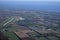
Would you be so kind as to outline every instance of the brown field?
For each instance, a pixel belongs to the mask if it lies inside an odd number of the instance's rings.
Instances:
[[[30,30],[22,30],[18,32],[14,32],[15,34],[21,38],[25,38],[30,37],[25,33],[34,32]]]

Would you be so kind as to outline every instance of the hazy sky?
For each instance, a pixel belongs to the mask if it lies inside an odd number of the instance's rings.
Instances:
[[[0,0],[1,1],[60,1],[60,0]]]

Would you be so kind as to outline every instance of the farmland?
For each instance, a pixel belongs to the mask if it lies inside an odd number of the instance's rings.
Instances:
[[[60,36],[59,35],[60,35],[60,16],[59,16],[60,15],[60,12],[45,12],[45,11],[24,11],[24,10],[23,11],[17,11],[16,9],[15,11],[0,11],[1,17],[0,17],[0,31],[3,33],[4,36],[7,36],[7,37],[9,40],[21,40],[22,39],[22,40],[60,40]],[[5,14],[5,15],[2,15],[2,14]],[[5,12],[3,13],[3,12]],[[9,13],[8,13],[9,12]],[[2,13],[2,14],[1,14]],[[57,14],[56,14],[57,13]]]

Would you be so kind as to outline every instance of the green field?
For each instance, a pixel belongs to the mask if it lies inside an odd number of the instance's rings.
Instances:
[[[9,37],[9,40],[19,40],[17,36],[12,32],[8,31],[4,31],[4,33],[3,31],[4,35]]]

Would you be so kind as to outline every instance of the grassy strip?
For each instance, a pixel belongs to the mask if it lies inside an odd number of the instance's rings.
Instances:
[[[4,31],[3,33],[5,33],[3,34],[9,37],[9,40],[19,40],[17,36],[12,32],[6,31],[8,32]]]

